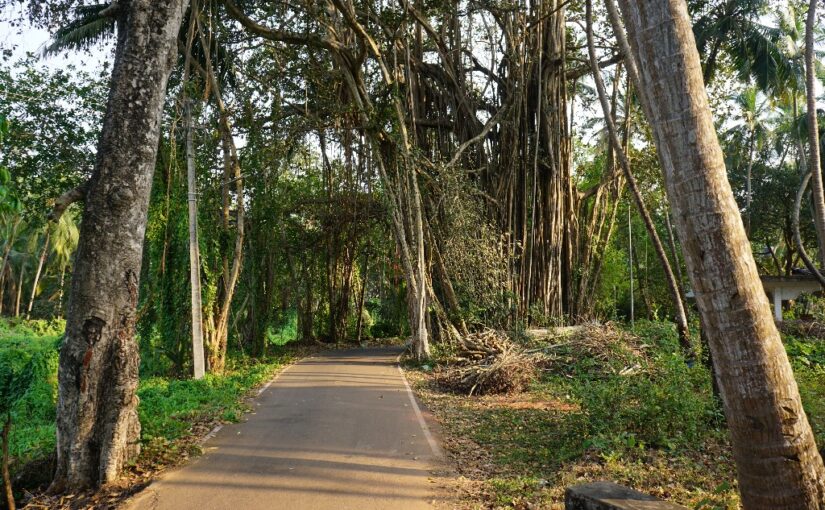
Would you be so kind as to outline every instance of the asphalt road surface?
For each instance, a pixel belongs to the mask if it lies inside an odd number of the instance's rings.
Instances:
[[[160,509],[263,509],[316,510],[431,509],[434,495],[431,471],[437,467],[441,454],[395,361],[400,349],[358,349],[326,353],[309,358],[287,368],[255,399],[255,408],[243,423],[225,426],[204,444],[205,454],[181,468],[165,474],[126,505],[129,510]]]

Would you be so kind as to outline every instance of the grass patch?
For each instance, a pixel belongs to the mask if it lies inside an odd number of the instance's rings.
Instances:
[[[209,374],[201,380],[150,377],[141,379],[138,389],[140,401],[138,410],[142,427],[141,438],[144,448],[139,463],[146,469],[180,461],[198,449],[194,440],[203,435],[217,423],[238,421],[247,408],[242,398],[253,388],[268,380],[281,367],[292,360],[293,354],[285,347],[276,347],[270,356],[262,360],[230,356],[226,373],[219,375]],[[10,439],[10,450],[13,472],[27,463],[46,458],[55,450],[55,411],[57,392],[57,363],[59,344],[64,326],[62,322],[0,320],[0,366],[25,363],[33,357],[40,357],[45,361],[37,366],[43,369],[35,377],[35,383],[13,409],[13,426]],[[35,487],[16,487],[17,491]]]
[[[680,353],[676,331],[672,324],[640,321],[633,331],[617,326],[587,331],[583,338],[568,334],[533,341],[529,348],[543,348],[550,359],[539,378],[526,393],[511,396],[469,397],[444,393],[436,387],[429,372],[408,367],[418,393],[442,424],[446,445],[460,474],[465,508],[563,508],[564,490],[570,485],[595,480],[612,480],[668,500],[701,510],[736,509],[739,503],[733,462],[720,403],[712,396],[710,371],[700,363],[689,367]],[[825,444],[825,343],[815,337],[784,337],[804,404],[820,445]]]
[[[157,377],[141,380],[138,392],[140,402],[138,410],[142,427],[142,440],[146,442],[158,437],[173,440],[187,434],[192,424],[210,418],[216,417],[223,421],[236,422],[247,408],[240,400],[250,389],[263,383],[270,378],[275,371],[291,359],[287,354],[282,353],[269,358],[262,362],[249,362],[236,365],[225,374],[218,376],[208,374],[201,380],[179,380]]]

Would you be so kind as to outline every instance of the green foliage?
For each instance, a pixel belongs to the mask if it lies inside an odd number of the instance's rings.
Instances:
[[[550,411],[540,412],[532,408],[520,409],[498,408],[485,411],[476,427],[466,432],[477,441],[496,445],[498,461],[525,470],[534,465],[557,467],[590,451],[608,459],[648,449],[686,451],[708,439],[719,435],[721,410],[711,393],[710,374],[703,365],[688,366],[680,353],[677,334],[672,324],[640,321],[634,334],[617,331],[614,336],[595,339],[597,347],[587,347],[575,340],[562,339],[550,352],[557,357],[531,391],[539,401],[554,403]]]
[[[370,329],[369,336],[377,338],[385,338],[403,336],[409,333],[408,321],[406,303],[406,291],[403,284],[398,286],[397,290],[391,290],[381,299],[374,298],[367,301],[365,308],[374,318],[374,323]]]
[[[0,414],[11,413],[13,425],[10,437],[10,456],[25,461],[45,454],[54,446],[54,430],[56,391],[57,351],[62,325],[61,321],[17,321],[13,322],[0,320]]]
[[[573,366],[564,368],[564,375],[550,375],[545,382],[548,391],[570,395],[570,400],[579,406],[587,424],[583,433],[584,445],[594,448],[606,454],[636,447],[683,448],[700,441],[720,423],[720,411],[710,392],[710,374],[704,366],[688,366],[680,353],[677,335],[674,327],[668,323],[639,321],[634,332],[642,342],[631,349],[620,341],[606,347],[605,355],[596,358],[578,353],[573,349],[567,353],[576,362]]]
[[[252,360],[237,360],[225,375],[217,376],[208,373],[202,380],[187,379],[183,380],[155,377],[142,380],[138,392],[140,399],[139,414],[142,427],[142,441],[148,441],[160,437],[170,441],[185,435],[190,429],[193,423],[216,418],[229,421],[237,421],[243,413],[244,405],[239,400],[249,389],[262,383],[270,377],[274,371],[288,360],[287,356],[282,354],[259,362]]]
[[[786,340],[786,347],[798,385],[804,408],[815,434],[817,443],[821,446],[825,444],[825,343],[819,338],[788,336]]]
[[[14,466],[48,455],[55,448],[55,411],[57,391],[57,367],[59,343],[63,327],[63,321],[16,321],[0,320],[0,414],[10,408],[14,423],[10,439],[10,452]],[[225,375],[217,376],[209,374],[202,380],[180,380],[172,378],[152,377],[142,378],[138,390],[140,401],[138,409],[142,426],[142,441],[148,443],[159,438],[167,443],[188,434],[193,424],[218,419],[236,421],[246,409],[241,399],[249,389],[264,382],[291,357],[282,351],[262,361],[241,357],[230,358]]]
[[[102,113],[106,100],[106,82],[103,76],[95,76],[70,66],[58,71],[48,71],[38,66],[34,56],[14,63],[0,62],[0,117],[5,117],[7,125],[0,157],[0,166],[5,166],[11,174],[11,186],[26,212],[43,222],[48,202],[80,184],[89,175],[94,163],[95,149]]]
[[[269,345],[276,346],[282,346],[297,339],[298,332],[297,331],[297,312],[294,310],[288,310],[282,319],[275,324],[269,326],[266,332],[266,340]]]
[[[667,354],[657,355],[645,373],[610,377],[600,380],[586,378],[573,384],[571,390],[577,397],[588,418],[590,439],[585,443],[607,453],[617,449],[650,446],[671,449],[691,445],[701,440],[718,420],[720,416],[709,394],[710,380],[707,370],[699,367],[688,367],[681,355]]]

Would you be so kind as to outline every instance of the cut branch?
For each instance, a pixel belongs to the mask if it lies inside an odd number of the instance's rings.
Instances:
[[[49,221],[57,222],[62,216],[67,208],[73,203],[85,200],[90,185],[90,181],[87,181],[73,189],[68,191],[56,199],[52,210],[47,217]]]

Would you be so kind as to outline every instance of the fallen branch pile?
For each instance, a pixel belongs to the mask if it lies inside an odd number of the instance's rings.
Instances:
[[[523,391],[535,376],[537,368],[535,359],[501,333],[493,330],[487,330],[463,337],[458,354],[450,360],[450,364],[440,370],[436,377],[437,383],[446,390],[470,395],[497,394]]]

